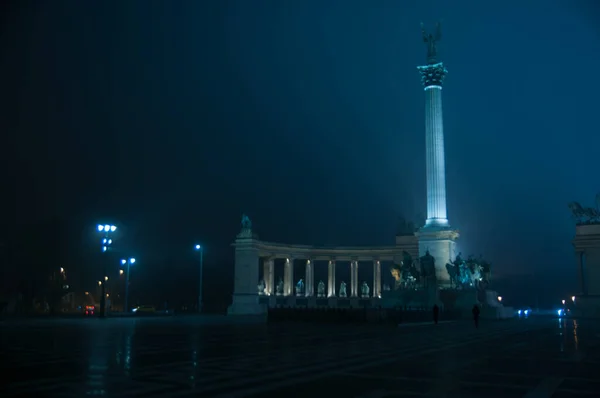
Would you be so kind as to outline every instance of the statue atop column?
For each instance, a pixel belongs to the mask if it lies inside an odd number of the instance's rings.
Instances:
[[[245,214],[243,214],[241,220],[241,229],[239,235],[238,233],[238,238],[251,238],[253,237],[252,228],[252,223],[249,217]]]
[[[300,279],[296,285],[296,296],[302,296],[304,293],[304,284],[303,279]]]
[[[323,281],[321,279],[318,284],[317,291],[317,297],[325,297],[325,285]]]
[[[366,281],[363,281],[361,288],[361,294],[362,298],[368,298],[370,293],[370,289]]]
[[[283,291],[284,283],[282,278],[280,278],[276,286],[276,294],[277,296],[281,296],[283,295]]]
[[[435,34],[427,33],[424,27],[424,23],[421,23],[421,27],[423,40],[427,45],[427,60],[428,64],[433,64],[437,63],[437,42],[441,40],[441,23],[438,22],[436,25],[436,29]]]
[[[343,280],[340,284],[340,288],[339,297],[347,297],[346,284]]]

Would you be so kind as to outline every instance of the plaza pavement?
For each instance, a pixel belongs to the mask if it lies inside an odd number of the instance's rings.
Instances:
[[[444,397],[508,398],[513,397],[600,397],[600,323],[586,320],[531,319],[482,322],[478,330],[468,321],[394,327],[378,325],[265,324],[249,322],[223,322],[194,317],[136,319],[58,319],[0,322],[2,370],[1,397],[280,397]]]

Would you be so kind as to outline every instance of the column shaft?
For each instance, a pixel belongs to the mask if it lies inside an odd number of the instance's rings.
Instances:
[[[336,289],[335,285],[336,281],[335,274],[335,262],[334,260],[330,260],[328,266],[328,287],[327,296],[330,297],[335,297],[336,293],[335,294]]]
[[[288,257],[284,265],[284,287],[283,292],[284,296],[289,296],[294,294],[293,290],[294,286],[293,287],[294,269],[294,259]]]
[[[351,297],[357,297],[358,295],[358,262],[356,261],[351,261]]]
[[[305,295],[306,297],[310,297],[314,295],[314,265],[313,261],[309,260],[307,260],[306,265],[305,277],[306,281],[305,286]]]
[[[265,285],[265,294],[269,295],[273,295],[275,293],[274,284],[274,259],[265,259],[263,267],[263,278]]]
[[[426,104],[425,111],[426,121],[425,119],[426,136],[426,173],[427,195],[427,225],[448,225],[446,203],[445,168],[444,138],[443,129],[442,102],[442,91],[441,87],[430,87],[425,90]]]
[[[381,294],[381,266],[380,261],[374,261],[373,264],[373,280],[372,297],[379,298]]]

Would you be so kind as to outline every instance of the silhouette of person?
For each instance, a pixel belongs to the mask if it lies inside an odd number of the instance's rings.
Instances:
[[[474,305],[472,312],[475,325],[476,328],[478,328],[479,320],[480,310],[478,305]]]
[[[439,314],[439,308],[436,303],[433,307],[433,316],[434,324],[438,324]]]

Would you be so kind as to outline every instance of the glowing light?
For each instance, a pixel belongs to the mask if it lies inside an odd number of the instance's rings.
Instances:
[[[104,230],[104,226],[102,225],[97,225],[97,228],[99,232],[103,231]]]
[[[556,311],[558,312],[557,313],[559,317],[562,315],[563,311],[564,310],[560,309]]]
[[[104,231],[108,232],[110,231],[112,227],[109,225],[104,225]]]
[[[529,314],[529,310],[525,310],[524,312],[526,316],[527,315]]]
[[[431,85],[426,87],[425,86],[424,91],[426,91],[430,89],[438,89],[442,90],[442,86],[436,85]]]
[[[89,291],[88,293],[86,290],[85,295],[89,295]]]
[[[566,300],[563,299],[562,302],[563,306],[564,304],[565,306]]]
[[[575,296],[572,296],[571,299],[574,303],[576,298]]]
[[[105,252],[106,252],[108,248],[105,246],[103,246],[102,251]]]
[[[109,277],[108,279],[108,276],[105,276],[104,280],[107,281],[108,281]]]
[[[64,273],[64,269],[62,266],[60,269],[60,273]]]
[[[119,274],[122,275],[123,275],[124,271],[121,269],[120,271],[119,269]]]
[[[198,250],[202,249],[201,248],[201,245],[197,244],[196,246],[195,244],[195,249]]]
[[[502,300],[502,296],[498,296],[497,298],[500,303]]]
[[[108,241],[105,237],[102,241],[103,244],[106,244]]]
[[[121,264],[124,265],[126,264],[127,260],[123,259],[121,259]]]
[[[518,314],[521,315],[522,314],[522,310],[518,310]]]
[[[112,244],[112,239],[109,239],[108,242],[109,245]]]
[[[130,258],[130,264],[134,264],[136,262],[135,258]]]
[[[99,286],[102,285],[102,281],[98,281],[98,284]]]

